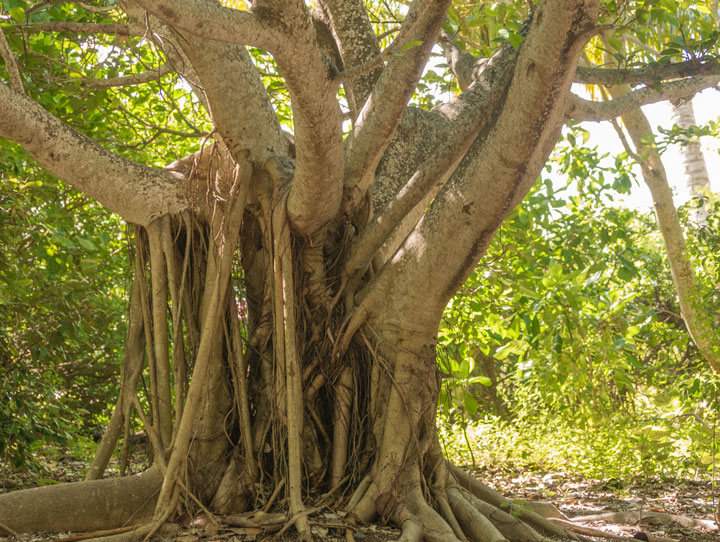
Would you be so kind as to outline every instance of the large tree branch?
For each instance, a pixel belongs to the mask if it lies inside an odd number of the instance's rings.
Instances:
[[[262,8],[262,21],[284,37],[273,53],[290,92],[294,126],[296,160],[294,177],[287,203],[288,214],[293,228],[301,234],[309,236],[329,222],[337,214],[342,194],[343,151],[342,142],[342,115],[337,99],[337,83],[333,81],[334,67],[323,53],[318,41],[310,12],[301,0],[285,2],[278,11]]]
[[[560,133],[565,120],[565,104],[577,63],[585,43],[592,34],[599,4],[598,0],[557,0],[537,4],[529,32],[517,55],[511,83],[496,116],[475,141],[463,161],[414,229],[361,296],[363,306],[371,312],[373,323],[380,325],[402,320],[404,313],[411,314],[415,328],[428,329],[437,324],[444,306],[474,267],[486,249],[502,221],[525,195],[537,178]],[[394,307],[390,314],[386,307]]]
[[[372,183],[377,165],[395,132],[408,102],[412,95],[436,40],[450,0],[416,0],[412,5],[402,29],[391,47],[398,47],[401,51],[387,65],[357,119],[354,133],[346,151],[347,160],[344,175],[346,205],[351,213]],[[403,51],[404,46],[409,48]]]
[[[4,85],[0,85],[0,136],[9,138],[17,142],[52,174],[93,198],[130,222],[146,226],[156,217],[169,213],[176,213],[188,207],[188,202],[185,193],[185,178],[178,174],[141,165],[119,156],[103,148],[87,137],[77,132],[46,111],[36,103],[10,90]]]
[[[345,70],[364,65],[380,55],[380,49],[362,0],[326,0],[320,3],[327,15],[342,57]],[[352,80],[346,86],[350,87],[352,101],[351,110],[356,111],[359,106],[365,103],[379,75],[379,70],[373,70]]]
[[[573,82],[585,84],[599,84],[608,86],[622,83],[632,85],[644,84],[651,85],[657,82],[696,76],[711,76],[720,74],[720,63],[716,60],[693,60],[685,62],[670,64],[664,64],[660,63],[637,69],[615,69],[591,67],[579,67]]]
[[[256,46],[270,51],[278,41],[279,36],[273,32],[252,12],[226,8],[217,3],[206,0],[133,0],[133,2],[176,30],[181,30],[208,39],[243,45]]]
[[[650,87],[644,87],[608,101],[598,102],[583,99],[572,93],[568,99],[567,116],[574,119],[584,121],[604,121],[613,119],[621,116],[644,105],[664,101],[674,101],[680,99],[686,99],[704,89],[717,85],[720,81],[720,75],[693,77]]]
[[[282,133],[266,91],[245,48],[241,46],[196,38],[186,40],[179,36],[178,41],[199,79],[214,126],[235,159],[240,160],[239,153],[248,153],[249,160],[263,163],[276,154],[287,154],[289,143]]]
[[[168,63],[180,71],[189,72],[191,85],[210,115],[216,130],[225,145],[237,161],[246,161],[247,156],[238,157],[242,153],[248,153],[250,160],[263,163],[276,153],[285,154],[288,149],[288,143],[282,133],[266,92],[245,47],[228,43],[205,39],[169,28],[166,24],[151,15],[148,22],[168,58]],[[137,22],[145,19],[145,10],[123,1],[122,6],[130,19]]]
[[[397,247],[390,239],[402,240],[417,222],[429,202],[449,178],[478,135],[491,120],[501,102],[510,80],[513,54],[509,49],[503,49],[490,59],[485,59],[484,68],[481,72],[475,71],[477,78],[469,88],[451,101],[436,108],[422,120],[406,111],[401,124],[413,123],[412,127],[399,128],[403,140],[409,140],[408,131],[421,134],[420,139],[426,146],[417,146],[417,152],[401,151],[396,153],[397,142],[393,142],[378,170],[373,191],[376,215],[360,234],[357,241],[347,257],[344,266],[345,273],[351,274],[363,270],[382,246],[383,252],[394,251]],[[408,179],[403,166],[411,165],[413,173],[408,182],[400,189],[385,182],[388,172],[390,178]],[[430,121],[432,116],[431,129],[426,121]],[[417,169],[418,162],[423,165]]]

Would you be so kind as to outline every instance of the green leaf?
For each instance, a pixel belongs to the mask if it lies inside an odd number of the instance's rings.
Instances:
[[[20,7],[16,7],[8,10],[8,14],[16,21],[21,24],[25,22],[26,17],[24,8]]]
[[[468,392],[465,392],[465,398],[464,405],[465,409],[470,415],[474,415],[477,413],[479,405],[478,402],[474,396]]]
[[[472,378],[468,380],[468,383],[478,383],[486,387],[488,387],[492,386],[492,383],[491,379],[485,376],[478,376]]]
[[[520,47],[524,41],[524,37],[516,33],[513,32],[509,34],[509,40],[512,46],[515,50],[519,50]]]
[[[417,41],[411,41],[407,43],[402,47],[401,52],[402,53],[403,53],[415,47],[423,45],[423,41],[419,40],[415,40]]]
[[[622,52],[623,50],[623,41],[614,37],[608,37],[606,40],[609,45],[616,51],[618,52]]]

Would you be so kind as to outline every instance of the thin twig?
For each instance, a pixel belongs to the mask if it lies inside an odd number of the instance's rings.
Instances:
[[[15,537],[19,536],[18,533],[5,524],[0,522],[0,529],[6,531],[8,535],[15,536]]]

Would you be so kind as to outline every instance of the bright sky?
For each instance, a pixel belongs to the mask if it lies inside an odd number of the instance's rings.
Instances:
[[[675,194],[675,203],[677,207],[689,199],[684,170],[684,165],[679,146],[671,146],[662,157],[669,182]],[[601,123],[583,123],[583,127],[591,133],[587,146],[597,145],[602,153],[608,152],[612,155],[622,152],[623,148],[610,122]],[[718,120],[720,116],[720,92],[709,89],[695,96],[693,103],[697,124],[701,126],[712,120]],[[720,141],[706,136],[701,141],[713,192],[720,193]],[[672,107],[667,101],[642,107],[657,135],[657,126],[668,128],[673,127]],[[639,185],[633,185],[632,193],[629,197],[617,198],[616,201],[623,201],[630,207],[650,212],[652,208],[652,200],[648,190],[644,184],[638,168],[636,168]]]

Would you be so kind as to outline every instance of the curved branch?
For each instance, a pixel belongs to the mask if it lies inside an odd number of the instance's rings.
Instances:
[[[52,174],[93,198],[128,221],[145,226],[156,217],[169,213],[175,213],[187,208],[188,203],[184,193],[185,187],[184,176],[144,166],[121,157],[105,149],[84,135],[74,130],[31,100],[14,92],[0,84],[0,136],[9,138],[17,142]]]
[[[288,198],[287,209],[293,228],[301,234],[309,236],[332,219],[338,213],[342,192],[343,147],[342,142],[342,114],[337,99],[337,82],[332,80],[335,68],[323,53],[319,44],[311,16],[303,1],[284,2],[281,10],[263,9],[263,22],[285,37],[273,53],[287,84],[290,95],[295,133],[296,163],[292,186]]]
[[[366,288],[362,304],[375,316],[382,310],[382,321],[389,322],[401,319],[403,314],[413,314],[413,325],[420,328],[436,325],[448,300],[457,290],[485,251],[505,217],[517,205],[534,183],[560,134],[565,121],[566,102],[579,57],[594,28],[600,1],[557,0],[537,4],[528,34],[513,62],[512,81],[491,121],[476,140],[453,176],[434,200],[420,221],[376,277]]]
[[[401,31],[391,47],[395,48],[409,45],[409,49],[403,51],[388,63],[358,117],[355,128],[355,132],[346,152],[347,159],[344,174],[346,204],[349,212],[355,208],[371,184],[379,161],[392,138],[420,77],[440,29],[446,11],[450,0],[416,0],[413,4]]]
[[[205,0],[133,0],[135,4],[141,7],[165,23],[177,30],[181,30],[207,39],[242,45],[256,46],[271,51],[278,40],[278,35],[273,32],[252,12],[239,10],[223,7],[218,3]]]
[[[23,94],[25,93],[21,77],[16,60],[9,46],[2,28],[0,28],[0,57],[2,57],[5,63],[9,76],[12,88],[17,92]]]
[[[239,157],[239,153],[250,152],[250,160],[264,162],[275,153],[284,154],[288,151],[288,143],[281,131],[267,94],[245,47],[218,41],[193,37],[187,39],[152,15],[148,19],[153,35],[160,44],[167,58],[167,62],[187,78],[195,93],[210,115],[214,126],[222,141],[237,161],[245,161],[247,156]],[[145,20],[146,12],[142,9],[125,2],[123,8],[128,17],[137,24]]]
[[[288,142],[282,132],[266,91],[245,48],[237,45],[202,39],[185,40],[177,35],[177,42],[197,75],[205,101],[215,127],[235,159],[239,160],[238,153],[249,152],[251,161],[266,162],[272,155],[288,153]]]
[[[576,95],[571,94],[568,100],[566,115],[570,118],[582,121],[606,121],[623,115],[644,105],[664,101],[674,101],[680,99],[685,99],[704,89],[715,86],[720,82],[720,75],[687,78],[651,87],[645,87],[628,93],[620,97],[608,101],[598,102],[583,99]]]
[[[694,76],[707,76],[720,75],[720,63],[716,60],[695,60],[671,64],[663,64],[659,63],[636,69],[619,69],[578,67],[574,80],[575,83],[610,85],[623,83],[633,85],[643,84],[651,85],[657,82]]]

